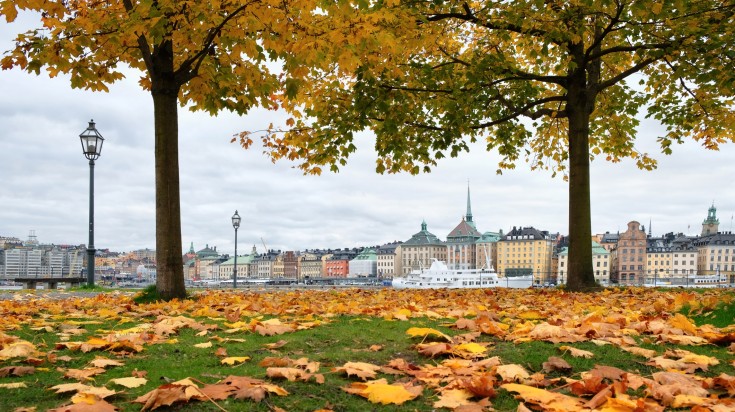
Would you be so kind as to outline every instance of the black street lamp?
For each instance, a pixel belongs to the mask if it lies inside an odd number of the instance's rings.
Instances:
[[[87,247],[88,258],[87,267],[87,283],[90,287],[94,286],[95,255],[94,238],[94,167],[95,161],[100,155],[104,139],[95,127],[95,122],[90,120],[88,128],[79,135],[84,155],[89,161],[90,170],[89,203],[89,243]]]
[[[237,231],[240,225],[241,219],[236,209],[235,213],[232,217],[232,224],[235,231],[235,245],[234,260],[233,281],[233,288],[237,288]]]

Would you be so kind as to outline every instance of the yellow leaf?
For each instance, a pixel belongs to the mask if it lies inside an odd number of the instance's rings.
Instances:
[[[135,388],[143,385],[147,383],[147,379],[138,377],[128,377],[124,378],[113,379],[109,382],[122,386],[129,388]]]
[[[680,329],[685,332],[692,334],[696,334],[697,330],[696,326],[685,316],[679,313],[678,313],[671,317],[668,321],[669,324],[674,327]]]
[[[407,335],[414,337],[425,337],[431,335],[443,338],[447,340],[451,340],[451,337],[435,329],[430,328],[426,328],[410,327],[406,332]]]
[[[464,389],[454,389],[450,390],[446,390],[441,392],[440,399],[433,404],[433,408],[446,408],[453,409],[458,407],[469,403],[468,400],[474,396],[474,394]]]
[[[512,383],[499,386],[507,391],[519,393],[518,397],[526,402],[538,405],[547,411],[573,411],[582,409],[582,401],[575,398],[558,393],[548,391],[530,386]]]
[[[212,347],[212,343],[210,342],[203,342],[205,343],[201,343],[193,345],[194,347],[199,348],[210,348]]]
[[[482,354],[487,351],[487,347],[477,343],[472,342],[470,343],[465,343],[458,345],[453,348],[453,352],[467,352],[473,354]]]
[[[14,383],[0,383],[0,388],[11,389],[26,388],[27,386],[25,382],[16,382]]]
[[[594,353],[569,346],[565,345],[559,347],[560,350],[564,351],[568,351],[573,357],[592,358],[594,355]]]
[[[529,378],[530,376],[526,370],[520,365],[514,364],[508,365],[501,365],[496,367],[496,372],[505,382],[520,381],[524,380]]]
[[[248,360],[250,360],[250,357],[246,356],[242,356],[240,357],[228,357],[224,358],[219,362],[222,364],[230,365],[234,365],[238,363],[242,363]]]

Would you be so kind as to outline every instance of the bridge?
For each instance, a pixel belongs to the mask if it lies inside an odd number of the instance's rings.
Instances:
[[[86,277],[57,277],[42,276],[38,277],[22,277],[14,278],[14,282],[23,283],[25,289],[36,289],[39,283],[44,283],[47,285],[47,289],[57,289],[59,283],[68,283],[72,287],[76,287],[87,281]]]

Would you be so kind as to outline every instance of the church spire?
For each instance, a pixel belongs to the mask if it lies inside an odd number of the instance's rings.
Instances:
[[[471,209],[470,192],[469,182],[468,180],[467,199],[467,208],[465,220],[469,224],[473,227],[475,227],[475,225],[473,221]]]

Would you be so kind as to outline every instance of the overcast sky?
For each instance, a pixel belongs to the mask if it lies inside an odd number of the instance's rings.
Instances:
[[[358,151],[338,174],[304,176],[288,162],[271,163],[258,147],[247,151],[230,142],[232,135],[243,130],[258,130],[281,120],[272,113],[255,111],[243,118],[226,113],[215,117],[182,109],[179,113],[180,133],[180,170],[183,249],[216,246],[219,253],[234,253],[234,232],[230,218],[237,209],[243,220],[238,233],[238,253],[248,253],[254,244],[261,253],[265,243],[269,249],[293,250],[365,246],[409,239],[426,219],[429,230],[443,240],[465,214],[467,186],[469,180],[474,221],[481,232],[524,226],[568,234],[567,183],[546,171],[530,171],[525,162],[500,176],[495,174],[499,157],[478,145],[458,158],[442,160],[432,173],[418,176],[376,174],[372,135],[366,133],[358,142]],[[82,154],[79,136],[92,118],[106,141],[95,169],[95,247],[119,252],[155,247],[154,155],[152,100],[132,76],[110,87],[110,93],[94,93],[71,89],[67,78],[50,79],[13,70],[0,73],[0,235],[26,239],[33,230],[41,243],[86,244],[88,240],[89,164]],[[654,236],[668,232],[699,233],[708,208],[714,202],[722,231],[733,231],[735,144],[724,145],[719,152],[708,151],[692,141],[675,147],[673,156],[662,156],[655,142],[662,129],[652,122],[643,122],[636,145],[639,151],[652,153],[660,161],[657,171],[640,171],[631,160],[613,164],[598,159],[592,163],[592,231],[596,233],[624,231],[628,222],[635,219],[648,227],[651,220]],[[20,24],[7,25],[2,18],[0,25],[0,51],[9,50]]]

